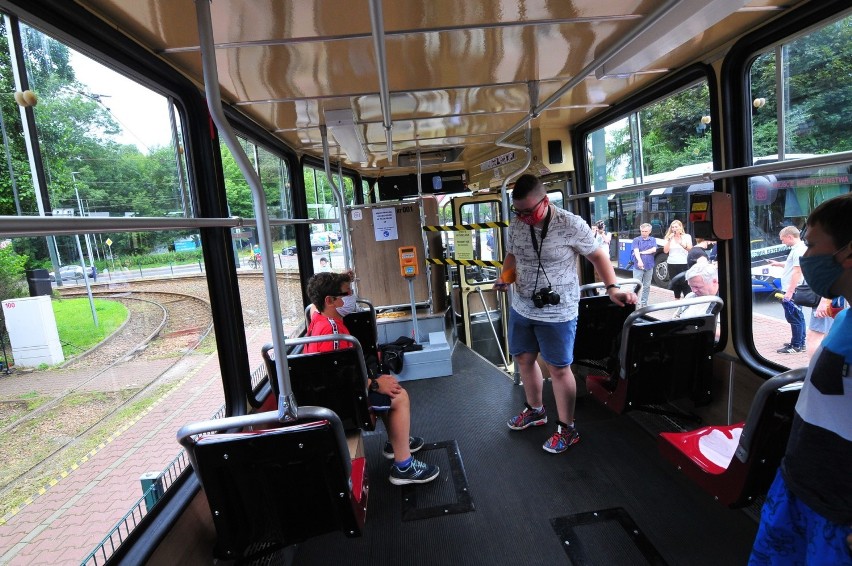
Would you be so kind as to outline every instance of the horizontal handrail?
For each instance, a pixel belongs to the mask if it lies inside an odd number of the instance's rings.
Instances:
[[[16,237],[71,235],[86,233],[111,232],[133,232],[214,228],[256,227],[256,220],[252,218],[233,217],[219,218],[171,218],[149,217],[76,217],[54,216],[0,216],[0,222],[3,226],[0,237]],[[270,219],[269,223],[274,226],[338,223],[340,219],[334,218],[324,219]]]
[[[568,196],[569,201],[589,199],[593,197],[604,196],[640,191],[714,181],[734,177],[759,175],[765,173],[783,172],[824,166],[841,165],[849,163],[852,159],[852,151],[842,152],[786,161],[781,161],[718,171],[707,172],[699,175],[693,175],[639,184],[572,195]]]

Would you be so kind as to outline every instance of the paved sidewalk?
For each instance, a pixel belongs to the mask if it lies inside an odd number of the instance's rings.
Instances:
[[[143,414],[73,467],[62,474],[40,494],[33,494],[33,500],[0,523],[0,565],[37,565],[80,564],[136,502],[142,494],[139,478],[145,472],[161,472],[182,449],[176,440],[176,431],[186,423],[210,418],[224,402],[217,354],[193,355],[184,358],[170,370],[172,377],[180,380],[180,385],[162,398]],[[269,328],[251,328],[247,337],[251,368],[262,364],[259,348],[271,338]],[[106,380],[117,385],[142,377],[139,372],[157,368],[144,368],[130,362],[117,365]],[[60,392],[68,388],[71,379],[81,377],[70,373],[50,384]],[[31,382],[20,386],[24,391],[37,385]],[[167,366],[175,360],[163,360]]]

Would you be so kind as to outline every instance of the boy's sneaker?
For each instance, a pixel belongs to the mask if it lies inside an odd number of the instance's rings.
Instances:
[[[579,442],[579,435],[576,428],[564,428],[560,427],[543,445],[543,450],[553,453],[560,453],[565,451],[571,446]]]
[[[389,479],[392,484],[397,485],[403,485],[416,483],[420,484],[429,482],[437,478],[440,473],[439,467],[434,465],[428,464],[412,458],[409,467],[404,470],[400,470],[396,464],[392,464]]]
[[[522,430],[530,426],[540,426],[546,424],[547,422],[546,410],[542,407],[542,409],[538,411],[532,409],[529,405],[525,403],[525,409],[520,413],[508,420],[507,424],[510,429],[517,430]]]
[[[424,446],[425,442],[423,438],[419,437],[409,437],[409,449],[412,454],[420,450]],[[392,444],[388,441],[384,444],[383,452],[383,456],[388,459],[393,459],[394,455]]]
[[[790,345],[785,345],[785,346],[777,350],[777,353],[786,354],[791,354],[800,353],[805,351],[805,347],[798,348],[794,346]]]

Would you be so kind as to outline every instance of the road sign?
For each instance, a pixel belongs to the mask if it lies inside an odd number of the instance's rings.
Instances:
[[[105,242],[107,245],[111,247],[112,243],[113,243],[111,239],[108,238]]]

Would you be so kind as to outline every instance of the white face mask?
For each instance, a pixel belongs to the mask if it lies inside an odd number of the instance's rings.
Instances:
[[[357,312],[358,308],[356,303],[357,297],[353,294],[342,297],[343,302],[343,306],[336,308],[340,316],[345,316],[352,313]]]

